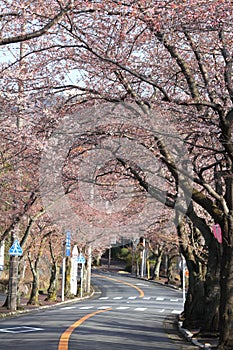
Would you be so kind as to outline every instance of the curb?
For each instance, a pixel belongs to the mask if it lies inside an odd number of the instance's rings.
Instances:
[[[213,347],[209,344],[204,344],[200,343],[197,339],[193,339],[193,333],[186,329],[182,327],[182,322],[180,321],[178,321],[178,328],[179,332],[183,335],[185,339],[201,349],[207,349],[211,350],[212,348]]]
[[[1,313],[0,315],[0,319],[1,319],[13,316],[21,316],[21,315],[33,312],[38,312],[45,309],[54,308],[63,305],[70,304],[76,302],[80,302],[87,299],[92,298],[95,293],[94,287],[93,289],[92,287],[92,292],[88,295],[84,297],[79,297],[63,301],[59,302],[49,305],[44,305],[40,306],[30,309],[18,310],[6,313]]]
[[[92,290],[90,294],[81,298],[82,297],[78,297],[71,299],[67,300],[58,302],[50,305],[44,305],[40,306],[30,309],[18,310],[11,312],[5,313],[1,313],[0,316],[0,320],[8,317],[17,316],[15,317],[20,316],[25,314],[34,312],[38,312],[45,309],[54,308],[58,307],[62,305],[71,304],[77,302],[81,302],[87,299],[89,299],[93,297],[96,292],[96,290],[92,285]],[[207,343],[205,344],[201,343],[196,339],[193,338],[194,334],[190,331],[189,330],[182,327],[182,322],[178,320],[177,325],[178,331],[188,342],[197,347],[200,349],[206,349],[210,350],[214,348],[209,344]],[[180,288],[176,286],[168,284],[164,284],[163,282],[151,280],[146,279],[139,276],[135,276],[129,273],[129,275],[127,272],[127,277],[129,277],[140,280],[151,282],[155,284],[159,284],[166,287],[179,290]],[[112,273],[117,275],[119,274],[118,272]],[[105,273],[110,271],[104,271]]]
[[[182,322],[180,321],[178,321],[178,330],[187,341],[200,349],[206,349],[211,350],[213,347],[209,344],[208,343],[204,344],[193,338],[194,334],[190,331],[189,330],[182,327]],[[145,278],[139,276],[135,276],[129,273],[127,276],[128,277],[135,278],[135,279],[147,281],[152,283],[162,285],[162,286],[178,290],[180,290],[181,289],[177,286],[170,284],[165,284],[162,282],[154,280],[149,280]]]

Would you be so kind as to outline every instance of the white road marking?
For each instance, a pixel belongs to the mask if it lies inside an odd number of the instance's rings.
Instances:
[[[70,306],[68,307],[69,306],[60,308],[60,310],[67,310],[74,309],[77,307],[75,306]]]
[[[115,297],[112,299],[117,300],[121,300],[123,298],[121,297]]]
[[[177,298],[173,299],[170,299],[171,302],[178,302],[180,300]]]
[[[147,308],[139,307],[134,309],[136,311],[143,311],[147,310]]]
[[[138,311],[142,312],[147,310],[149,308],[143,307],[138,307],[133,309],[133,308],[128,306],[120,306],[115,308],[117,310],[124,310],[131,309],[135,310],[133,311]],[[111,308],[114,306],[110,305],[105,305],[98,307],[98,310],[107,309],[107,308]],[[86,310],[94,308],[94,306],[82,306],[84,307],[79,307],[80,310]],[[182,310],[177,310],[175,309],[170,312],[173,314],[181,314]],[[156,311],[159,313],[164,313],[165,311],[164,307],[163,309],[157,309]],[[0,329],[0,332],[10,332],[10,331],[4,329]],[[23,328],[21,327],[15,327],[18,328]],[[25,333],[27,331],[26,329]],[[12,334],[13,332],[11,330]],[[39,328],[38,330],[40,330]]]
[[[175,314],[179,314],[183,311],[181,310],[172,310],[172,312],[170,313]]]
[[[138,297],[134,296],[131,296],[133,297],[128,297],[128,299],[133,300],[134,300]]]
[[[158,301],[162,301],[166,298],[162,297],[157,297],[156,300]]]
[[[150,297],[143,297],[143,300],[150,300],[152,298]]]
[[[21,326],[17,327],[14,327],[10,328],[0,329],[0,332],[11,333],[21,333],[37,331],[43,330],[42,328],[38,328],[25,326]]]
[[[99,300],[108,300],[110,298],[108,297],[100,297]]]

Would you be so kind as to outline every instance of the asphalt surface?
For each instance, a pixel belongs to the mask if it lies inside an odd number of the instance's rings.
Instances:
[[[61,303],[49,307],[24,310],[20,317],[14,315],[0,319],[0,349],[35,350],[47,349],[52,350],[66,350],[64,339],[68,337],[69,350],[75,349],[90,350],[106,349],[117,350],[140,350],[164,349],[175,350],[189,350],[196,349],[181,336],[174,324],[175,316],[182,311],[182,295],[181,291],[146,281],[142,281],[125,276],[120,276],[116,274],[105,273],[93,277],[95,292],[92,297],[85,300],[76,299],[71,302]],[[69,335],[68,329],[73,330]]]

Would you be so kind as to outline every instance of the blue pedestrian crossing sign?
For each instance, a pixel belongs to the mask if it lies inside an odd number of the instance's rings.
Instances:
[[[21,256],[23,253],[22,248],[21,248],[19,243],[18,240],[15,240],[13,244],[9,250],[10,257],[11,256]]]
[[[81,252],[77,258],[77,263],[80,264],[85,264],[86,261],[84,256],[83,256]]]

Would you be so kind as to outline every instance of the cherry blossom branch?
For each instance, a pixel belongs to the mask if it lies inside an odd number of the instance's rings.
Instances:
[[[33,39],[41,36],[45,34],[49,31],[49,29],[56,25],[59,21],[72,7],[72,1],[69,1],[67,5],[63,8],[61,9],[59,13],[44,26],[40,29],[33,32],[31,32],[11,37],[1,39],[0,42],[0,46],[2,46],[8,44],[21,42]]]

